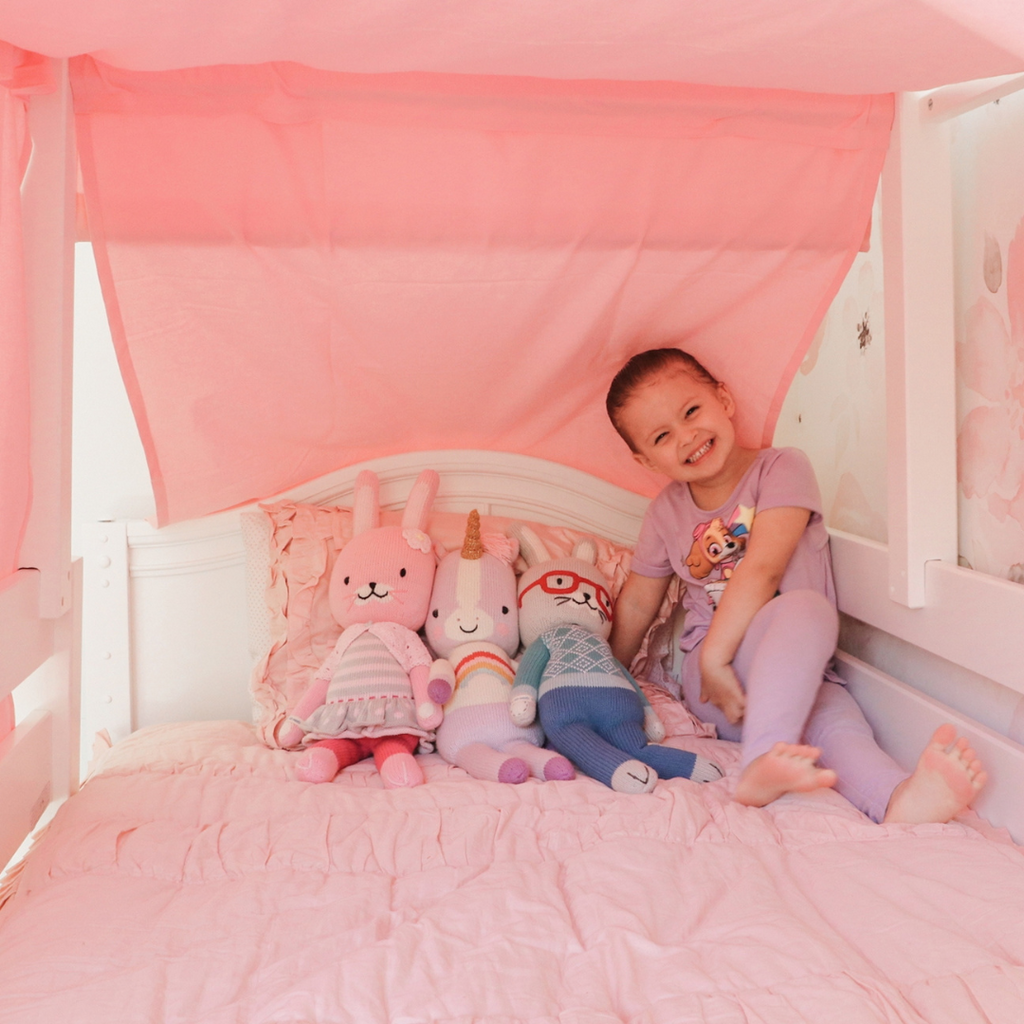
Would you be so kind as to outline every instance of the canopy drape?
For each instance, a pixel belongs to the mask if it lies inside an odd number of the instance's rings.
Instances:
[[[638,82],[586,82],[452,75],[352,75],[283,64],[146,73],[118,70],[83,57],[73,61],[73,85],[88,216],[118,354],[151,468],[161,524],[267,496],[355,461],[400,451],[466,447],[510,450],[570,464],[643,493],[654,493],[657,481],[635,464],[605,419],[602,400],[610,377],[630,353],[653,344],[685,344],[732,386],[740,400],[740,435],[750,444],[768,443],[787,384],[864,236],[892,121],[892,97],[829,96]]]
[[[29,340],[26,312],[20,188],[30,152],[24,96],[51,86],[46,61],[0,42],[0,312],[0,494],[0,586],[19,566],[18,556],[31,505]]]
[[[142,71],[287,60],[326,70],[368,73],[419,71],[574,79],[681,81],[703,84],[858,94],[926,89],[952,82],[1024,71],[1024,21],[1019,0],[701,0],[377,0],[61,0],[5,0],[0,6],[0,38],[55,56],[91,55],[108,64]]]

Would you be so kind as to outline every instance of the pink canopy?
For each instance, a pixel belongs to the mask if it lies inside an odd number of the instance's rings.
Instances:
[[[173,0],[4,0],[0,37],[73,62],[73,83],[89,220],[119,359],[149,459],[161,523],[190,517],[270,494],[363,458],[412,449],[475,447],[514,450],[574,465],[648,494],[658,483],[634,464],[604,418],[602,396],[612,373],[630,353],[653,344],[685,344],[728,382],[740,398],[740,433],[749,444],[767,443],[790,378],[865,234],[893,110],[889,92],[1024,70],[1024,29],[1013,0],[722,0],[714,4],[659,0],[466,0],[442,5],[435,0]]]
[[[768,442],[786,385],[866,231],[892,116],[891,97],[846,97],[649,83],[607,83],[442,75],[353,75],[284,64],[153,73],[122,71],[80,57],[72,68],[89,221],[122,368],[149,457],[161,522],[187,518],[262,496],[361,459],[405,450],[476,447],[510,450],[561,461],[650,494],[658,484],[634,463],[604,417],[603,396],[614,370],[638,347],[683,341],[739,393],[742,434],[751,445]]]
[[[650,80],[856,94],[931,88],[946,83],[1024,70],[1024,20],[1017,0],[627,0],[276,0],[5,0],[0,7],[0,37],[26,48],[57,56],[91,54],[107,64],[139,70],[288,61],[328,70],[367,73],[412,71],[573,79]]]

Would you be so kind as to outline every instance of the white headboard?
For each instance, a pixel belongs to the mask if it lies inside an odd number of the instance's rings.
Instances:
[[[247,645],[245,551],[239,513],[256,509],[254,505],[157,530],[147,522],[135,520],[90,524],[82,530],[84,572],[82,694],[84,755],[87,759],[93,734],[105,728],[115,741],[135,728],[169,721],[250,717],[248,686],[251,661]],[[428,451],[379,459],[345,469],[268,500],[289,499],[323,505],[349,505],[356,475],[365,467],[376,471],[381,483],[381,508],[401,508],[418,473],[425,467],[436,468],[441,478],[435,510],[467,512],[476,507],[483,513],[569,526],[626,544],[634,544],[648,500],[582,472],[536,458],[500,452],[464,451]]]

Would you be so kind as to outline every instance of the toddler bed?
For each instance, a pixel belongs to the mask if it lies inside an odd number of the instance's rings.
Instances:
[[[606,1022],[1012,1022],[1024,1005],[1024,858],[1007,836],[973,815],[944,826],[878,826],[832,792],[787,797],[762,810],[730,802],[737,751],[712,737],[657,685],[644,687],[667,727],[667,742],[712,757],[728,774],[714,784],[665,779],[647,796],[622,796],[590,779],[510,785],[477,781],[432,753],[419,755],[428,782],[414,789],[385,791],[370,760],[345,770],[331,785],[296,781],[295,754],[260,742],[260,722],[213,721],[150,726],[101,751],[81,792],[65,804],[5,885],[0,916],[0,1021],[366,1022],[371,1021]],[[565,551],[581,533],[599,538],[599,562],[618,590],[644,500],[577,472],[521,457],[450,452],[377,462],[386,503],[399,508],[419,465],[440,465],[441,488],[429,532],[449,549],[457,543],[468,508],[480,508],[486,529],[531,519],[554,551]],[[249,642],[257,649],[252,691],[266,723],[331,641],[324,633],[326,573],[346,535],[353,468],[269,506],[269,513],[228,515],[247,530],[247,557],[265,598]],[[671,619],[654,632],[637,673],[649,679],[672,667]]]
[[[321,581],[338,546],[357,465],[283,497],[268,518],[212,513],[363,459],[383,475],[385,502],[398,508],[422,465],[443,475],[434,529],[450,548],[467,512],[535,522],[560,551],[579,532],[601,538],[603,564],[620,586],[646,500],[605,481],[651,490],[606,425],[595,391],[652,326],[719,351],[731,386],[760,394],[745,430],[752,443],[768,443],[783,392],[864,236],[883,158],[888,544],[832,532],[841,609],[860,622],[1019,693],[1024,590],[957,565],[955,347],[948,119],[1021,88],[1024,45],[1008,5],[950,0],[821,0],[809,25],[804,0],[708,5],[589,3],[463,3],[455,15],[429,0],[390,5],[8,0],[0,17],[0,243],[5,310],[3,406],[13,442],[0,450],[0,862],[20,843],[50,799],[76,789],[77,738],[105,729],[89,777],[0,886],[0,1021],[414,1021],[1017,1022],[1024,1014],[1021,853],[1004,832],[972,814],[945,826],[874,826],[831,791],[784,799],[759,811],[730,802],[737,754],[700,728],[656,686],[671,662],[675,621],[661,623],[637,668],[674,744],[714,757],[728,773],[712,785],[669,780],[645,796],[621,796],[592,781],[488,785],[424,752],[425,786],[386,792],[368,762],[319,787],[295,779],[295,755],[260,742],[328,646]],[[132,394],[165,528],[111,521],[87,532],[81,581],[71,558],[71,286],[76,217],[96,249],[125,382]],[[939,721],[952,720],[985,760],[992,778],[976,810],[1023,840],[1021,747],[844,654],[838,664],[887,751],[909,764]],[[597,476],[518,455],[453,451],[379,459],[415,445],[460,448],[473,443],[551,458]],[[382,424],[373,382],[408,371]],[[243,632],[243,558],[256,581],[252,636]],[[459,421],[432,388],[463,380]],[[13,688],[34,710],[9,733]],[[487,372],[458,376],[480,352],[486,337]],[[507,375],[549,354],[547,373]],[[869,343],[868,316],[857,307],[858,344]],[[987,246],[983,288],[998,290]],[[1007,249],[1007,286],[1023,287]]]

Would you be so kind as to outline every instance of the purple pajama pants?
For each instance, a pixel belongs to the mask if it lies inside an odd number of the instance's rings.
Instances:
[[[838,615],[826,597],[812,590],[794,590],[773,598],[754,616],[732,664],[747,694],[745,719],[737,725],[730,724],[715,705],[700,702],[699,645],[685,656],[680,679],[686,704],[699,719],[715,725],[721,738],[741,742],[743,766],[770,749],[775,742],[804,743],[821,748],[820,765],[838,773],[837,791],[876,822],[882,820],[894,787],[909,775],[878,746],[860,708],[842,685],[825,679],[824,671],[834,652],[838,635]]]

